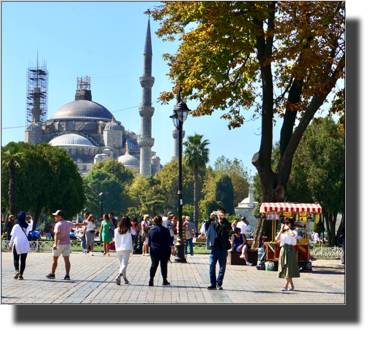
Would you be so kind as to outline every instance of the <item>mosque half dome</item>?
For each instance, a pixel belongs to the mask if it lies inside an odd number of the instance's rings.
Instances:
[[[106,108],[98,103],[88,100],[77,100],[66,104],[55,112],[51,118],[56,120],[69,119],[80,119],[84,118],[99,119],[103,119],[112,120],[113,116],[111,112]]]
[[[110,122],[108,123],[107,123],[104,129],[105,130],[122,130],[122,126],[115,122]]]
[[[49,143],[53,146],[90,146],[94,147],[94,145],[86,138],[80,135],[76,134],[64,134],[62,135],[52,139]]]
[[[36,123],[32,123],[27,127],[26,131],[42,131],[42,127],[38,124]]]

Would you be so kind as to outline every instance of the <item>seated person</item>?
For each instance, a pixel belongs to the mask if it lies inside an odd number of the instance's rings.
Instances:
[[[247,243],[245,235],[241,234],[241,229],[237,227],[236,227],[234,232],[231,237],[231,244],[232,246],[231,251],[234,251],[241,252],[240,258],[244,259],[247,265],[251,266],[253,264],[248,261],[248,251],[250,247]]]

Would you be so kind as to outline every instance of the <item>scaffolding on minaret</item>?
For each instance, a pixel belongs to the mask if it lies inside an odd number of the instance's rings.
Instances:
[[[47,61],[39,62],[38,57],[38,51],[37,54],[37,63],[35,66],[27,68],[27,81],[26,104],[26,114],[25,127],[27,128],[30,123],[41,123],[46,120],[48,105],[47,101],[48,99],[48,72],[46,62]]]

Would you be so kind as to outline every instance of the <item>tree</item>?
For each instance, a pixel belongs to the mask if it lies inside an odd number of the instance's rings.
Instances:
[[[234,213],[234,209],[233,204],[234,196],[232,184],[231,179],[228,175],[223,175],[218,181],[216,184],[216,196],[215,194],[216,201],[218,201],[222,202],[225,209],[227,213],[231,215]]]
[[[296,201],[303,202],[303,198],[308,197],[315,202],[321,204],[330,246],[334,245],[336,241],[336,237],[335,230],[338,212],[343,214],[340,230],[344,225],[345,197],[345,150],[344,135],[337,133],[337,129],[338,125],[329,117],[326,118],[316,118],[312,124],[308,127],[304,135],[304,138],[297,150],[294,157],[294,163],[289,181],[289,201]]]
[[[115,175],[109,173],[102,170],[97,170],[92,168],[87,175],[84,181],[86,186],[90,186],[92,193],[98,194],[93,197],[99,197],[99,193],[103,192],[105,194],[103,204],[105,209],[104,213],[111,212],[111,211],[117,216],[123,215],[126,211],[130,200],[127,194],[124,190],[124,186],[123,183],[119,182]]]
[[[91,169],[92,171],[101,170],[106,172],[115,176],[119,183],[123,184],[124,185],[129,184],[129,186],[132,182],[135,174],[134,173],[131,169],[127,168],[121,163],[118,160],[114,159],[108,159],[110,160],[97,162]]]
[[[16,190],[17,195],[16,212],[23,211],[32,213],[35,229],[42,211],[50,214],[58,209],[64,210],[66,219],[72,217],[82,210],[84,206],[85,198],[82,178],[77,170],[77,166],[66,151],[46,143],[35,144],[21,142],[17,143],[11,142],[2,148],[2,154],[13,148],[19,149],[24,155],[25,162],[21,163],[17,176],[18,180]],[[2,168],[2,193],[9,182],[9,173],[4,165]],[[11,206],[6,196],[2,196],[2,202],[7,207]]]
[[[159,98],[165,104],[175,97],[180,85],[185,99],[200,101],[198,107],[192,112],[194,116],[211,115],[215,109],[224,111],[221,118],[229,121],[229,128],[241,127],[248,116],[251,120],[261,116],[261,143],[259,151],[253,155],[252,163],[258,171],[264,202],[283,202],[292,164],[293,156],[307,126],[331,93],[333,101],[344,101],[344,90],[340,89],[338,82],[344,78],[345,56],[344,28],[345,24],[345,5],[344,1],[324,2],[224,2],[167,2],[148,11],[161,24],[157,34],[164,40],[172,41],[178,38],[181,42],[176,53],[163,55],[170,67],[169,79],[176,82],[171,92],[163,91]],[[273,124],[276,118],[283,119],[280,141],[280,162],[274,171],[271,166],[273,135]],[[345,103],[333,103],[334,112],[342,111]],[[264,223],[263,229],[270,229],[270,224]],[[262,228],[257,234],[262,234]]]
[[[186,147],[184,151],[184,165],[192,169],[194,173],[194,213],[193,218],[196,229],[198,229],[198,195],[199,169],[205,169],[207,164],[209,160],[209,148],[206,147],[211,143],[207,140],[202,141],[203,135],[199,135],[195,133],[195,136],[188,136],[188,140],[182,144]]]
[[[9,188],[8,193],[9,199],[10,215],[16,215],[16,170],[20,168],[22,162],[24,162],[23,153],[20,148],[17,144],[12,147],[2,152],[2,165],[8,169],[9,173]]]

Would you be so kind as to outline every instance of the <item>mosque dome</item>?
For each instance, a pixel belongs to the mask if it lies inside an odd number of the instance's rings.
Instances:
[[[118,161],[121,162],[124,166],[128,166],[139,167],[140,165],[139,160],[135,157],[131,155],[124,155],[119,157],[118,156]]]
[[[66,104],[54,113],[51,119],[57,119],[55,120],[64,119],[80,119],[78,118],[105,119],[112,120],[113,116],[111,112],[107,108],[95,102],[88,100],[77,100]]]
[[[72,145],[77,146],[94,146],[88,139],[80,135],[76,134],[64,134],[53,139],[48,143],[54,146],[68,146]]]

